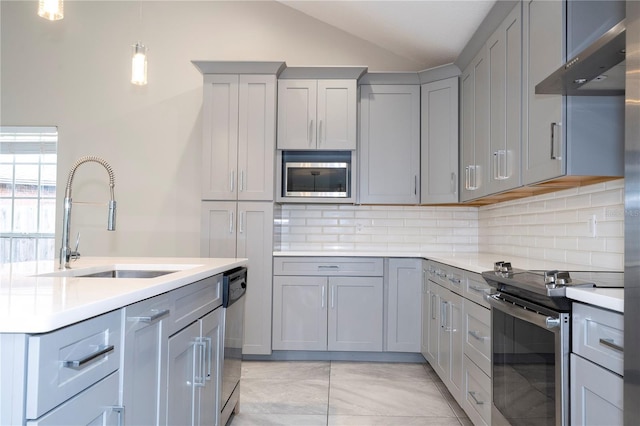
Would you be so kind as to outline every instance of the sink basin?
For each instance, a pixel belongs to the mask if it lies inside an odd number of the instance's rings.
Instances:
[[[164,275],[176,272],[171,270],[167,271],[161,270],[138,270],[116,269],[114,270],[110,270],[92,273],[75,275],[76,277],[91,278],[153,278]]]

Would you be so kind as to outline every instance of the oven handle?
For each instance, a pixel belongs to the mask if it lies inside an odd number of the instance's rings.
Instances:
[[[499,298],[500,293],[486,294],[484,299],[491,305],[492,309],[497,309],[511,316],[533,324],[543,328],[551,330],[560,326],[560,318],[558,317],[543,315],[508,302],[506,302]]]

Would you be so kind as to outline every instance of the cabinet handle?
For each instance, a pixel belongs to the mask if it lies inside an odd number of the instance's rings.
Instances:
[[[483,405],[484,403],[484,401],[480,400],[479,401],[475,395],[475,391],[468,391],[468,393],[470,396],[474,401],[477,405]]]
[[[477,190],[478,189],[477,178],[477,171],[479,166],[478,165],[474,165],[473,168],[473,184],[472,188],[473,190]]]
[[[319,120],[318,140],[318,145],[321,145],[323,141],[323,120]]]
[[[451,174],[451,192],[454,194],[458,193],[457,192],[457,183],[456,174],[457,173],[453,172]]]
[[[466,166],[465,169],[465,190],[470,190],[470,166]]]
[[[312,146],[313,144],[313,119],[311,119],[309,125],[309,131],[308,135],[309,145]]]
[[[476,339],[480,341],[483,341],[487,339],[487,336],[483,336],[477,331],[473,331],[471,330],[467,333]]]
[[[328,270],[326,269],[335,270],[339,269],[339,265],[318,265],[318,270],[323,269]]]
[[[452,276],[451,276],[447,278],[451,283],[459,285],[461,282],[461,280]]]
[[[209,381],[211,380],[212,372],[212,350],[213,352],[212,338],[209,337],[205,337],[201,339],[203,339],[206,349],[206,355],[207,353],[206,361],[207,367],[206,369],[205,380]]]
[[[170,309],[159,310],[153,309],[155,310],[151,310],[152,314],[147,316],[130,317],[129,320],[147,323],[152,323],[170,314]]]
[[[239,232],[240,234],[244,233],[244,224],[246,216],[246,211],[241,211],[240,214],[239,228]]]
[[[335,309],[335,298],[336,286],[334,285],[332,286],[331,287],[331,309]]]
[[[417,195],[417,191],[418,179],[417,175],[414,175],[414,195]]]
[[[197,338],[196,342],[193,343],[193,349],[192,382],[193,386],[198,387],[204,387],[205,385],[203,361],[204,361],[204,357],[203,353],[206,348],[206,344],[199,338]]]
[[[441,304],[440,320],[441,328],[445,328],[446,330],[447,320],[447,312],[446,314],[447,308],[447,302],[443,301]]]
[[[556,147],[555,128],[560,126],[555,122],[551,122],[553,123],[550,123],[550,148],[551,150],[550,155],[550,159],[555,160],[559,160],[562,158],[561,155],[556,155]]]
[[[470,289],[476,292],[481,293],[485,293],[488,289],[483,287],[473,286],[470,285],[469,288]]]
[[[232,170],[230,173],[230,192],[234,192],[235,174],[235,170]]]
[[[324,309],[325,309],[325,302],[326,290],[325,285],[322,285],[321,292],[321,308]]]
[[[239,191],[242,192],[244,191],[244,170],[242,170],[240,171],[239,182]]]
[[[435,300],[436,296],[435,294],[431,294],[431,306],[432,320],[434,320],[436,319],[435,312],[436,311],[435,306]]]
[[[81,367],[86,364],[95,359],[104,355],[105,355],[114,350],[114,345],[99,345],[98,350],[80,359],[76,360],[68,360],[62,361],[63,367],[72,368],[76,368]]]
[[[624,352],[624,351],[623,347],[616,344],[615,344],[613,339],[607,338],[599,338],[599,343],[610,348],[620,352]]]

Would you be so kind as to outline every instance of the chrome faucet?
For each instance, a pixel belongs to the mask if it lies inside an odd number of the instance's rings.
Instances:
[[[104,160],[95,156],[84,156],[77,160],[73,165],[69,173],[66,185],[64,204],[63,224],[62,235],[62,243],[60,251],[60,269],[70,268],[70,261],[72,254],[77,255],[77,251],[73,252],[69,246],[69,239],[71,220],[71,213],[72,201],[71,194],[74,175],[78,167],[83,164],[89,162],[95,162],[101,164],[107,171],[109,175],[110,197],[108,204],[108,217],[107,230],[114,231],[115,227],[116,202],[114,199],[114,190],[115,180],[113,170],[109,164]]]

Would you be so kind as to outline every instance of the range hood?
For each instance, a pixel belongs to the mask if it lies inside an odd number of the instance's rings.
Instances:
[[[625,95],[625,67],[626,31],[625,21],[622,20],[581,52],[575,56],[535,87],[535,94],[558,94],[576,96],[612,96]]]

